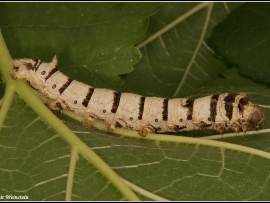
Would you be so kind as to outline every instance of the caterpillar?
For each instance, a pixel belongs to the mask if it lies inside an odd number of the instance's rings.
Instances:
[[[26,79],[34,87],[51,100],[47,103],[47,107],[51,110],[68,110],[80,115],[84,116],[83,127],[91,128],[94,121],[100,121],[105,123],[109,131],[113,131],[120,127],[137,131],[143,137],[150,133],[176,132],[200,129],[215,129],[218,133],[222,134],[230,128],[237,132],[241,131],[245,132],[252,127],[256,130],[263,128],[265,121],[265,112],[260,106],[251,103],[245,94],[228,93],[203,97],[194,100],[185,98],[180,98],[170,99],[155,97],[146,97],[131,93],[119,93],[110,89],[95,88],[75,80],[70,79],[58,70],[58,61],[56,55],[50,63],[44,63],[37,59],[21,59],[13,61],[13,68],[11,74],[12,79]]]

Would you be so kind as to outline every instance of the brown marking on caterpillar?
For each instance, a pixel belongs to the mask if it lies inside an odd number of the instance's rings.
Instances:
[[[139,110],[139,114],[138,119],[141,120],[142,120],[143,113],[144,107],[145,97],[141,97],[139,107],[140,105]]]
[[[118,122],[117,121],[115,127],[118,128],[122,128],[123,126]]]
[[[187,128],[187,126],[183,126],[181,127],[178,125],[174,125],[174,127],[173,127],[175,131],[175,132],[179,132],[181,130],[185,128]]]
[[[39,59],[31,59],[36,62],[35,63],[34,68],[37,66]]]
[[[14,69],[16,73],[19,69],[19,67],[13,67],[13,71]]]
[[[32,69],[36,72],[40,66],[43,62],[41,62],[37,65],[36,63],[37,66],[34,66]]]
[[[213,125],[211,124],[207,124],[203,121],[201,121],[200,124],[201,129],[211,127]]]
[[[63,110],[63,108],[60,102],[57,102],[56,105],[59,109]]]
[[[157,128],[153,126],[150,124],[148,125],[147,126],[147,127],[142,128],[139,132],[139,134],[143,137],[144,137],[148,134],[146,133],[154,133],[158,132],[161,128],[159,127]],[[141,131],[142,135],[140,133]]]
[[[51,110],[55,110],[62,111],[63,109],[63,108],[60,102],[54,101],[48,101],[47,103],[47,107]]]
[[[26,68],[29,70],[31,70],[33,67],[31,63],[25,63]]]
[[[249,100],[247,96],[245,97],[240,99],[239,103],[241,103],[243,105],[247,105],[249,102]]]
[[[225,103],[225,107],[226,113],[227,118],[230,120],[232,119],[233,112],[233,108],[232,103],[236,102],[235,101],[235,97],[238,95],[235,93],[229,93],[224,99]]]
[[[127,129],[132,130],[134,129],[133,126],[131,126],[127,125]]]
[[[244,107],[244,106],[248,105],[249,101],[248,97],[243,97],[245,98],[241,98],[238,105],[239,113],[241,115],[243,115]]]
[[[97,117],[96,120],[103,122],[105,122],[105,119]]]
[[[87,107],[91,98],[93,93],[95,89],[96,88],[89,88],[89,92],[87,93],[86,97],[83,101],[82,103],[84,107]]]
[[[190,99],[189,98],[186,102],[186,106],[185,104],[184,107],[188,108],[187,116],[187,120],[192,120],[193,108],[194,100]]]
[[[56,72],[58,71],[57,65],[55,68],[51,70],[47,76],[46,75],[45,81],[49,78]]]
[[[215,118],[217,114],[217,103],[219,96],[220,95],[214,95],[211,97],[210,110],[210,118],[212,122],[215,122]]]
[[[68,106],[66,106],[66,109],[72,112],[74,112],[76,111],[72,109]]]
[[[64,84],[63,85],[59,90],[59,93],[62,94],[66,88],[70,85],[73,80],[69,78],[68,78],[67,82]]]
[[[123,128],[122,124],[121,124],[117,121],[116,120],[115,128]],[[127,129],[133,130],[133,126],[127,125],[124,127]],[[121,119],[118,120],[120,120],[124,123],[126,124],[125,120]]]
[[[151,125],[151,126],[154,130],[153,129],[153,133],[155,133],[161,130],[161,127],[159,127],[157,128]],[[150,127],[150,129],[151,129],[151,128]]]
[[[117,113],[116,112],[118,108],[121,96],[121,93],[115,92],[114,93],[114,100],[111,112],[113,113]]]
[[[164,99],[163,106],[163,113],[162,111],[163,120],[166,121],[168,120],[168,99]]]

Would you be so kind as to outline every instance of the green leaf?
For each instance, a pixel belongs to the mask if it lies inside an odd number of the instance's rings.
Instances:
[[[211,34],[213,27],[227,16],[231,4],[222,4],[224,3],[210,4],[207,8],[208,3],[170,3],[163,6],[161,12],[151,18],[148,34],[156,37],[151,42],[141,48],[143,54],[142,61],[136,65],[134,71],[122,78],[126,81],[128,87],[128,91],[141,94],[148,96],[157,96],[170,98],[177,97],[189,96],[191,92],[195,90],[207,81],[215,79],[221,71],[226,70],[226,65],[220,60],[214,56],[212,51],[204,41]],[[154,34],[155,32],[159,34],[156,36]]]
[[[270,79],[269,69],[270,65],[269,51],[270,43],[269,36],[270,34],[269,19],[268,15],[270,10],[270,4],[266,3],[248,3],[236,9],[229,15],[227,19],[218,25],[214,30],[212,37],[208,41],[209,45],[215,50],[217,54],[221,56],[227,60],[229,64],[237,66],[241,74],[258,82],[269,83]]]
[[[0,23],[5,40],[13,58],[39,58],[44,61],[48,61],[52,60],[53,56],[57,54],[59,61],[59,66],[64,73],[73,78],[93,86],[107,87],[120,91],[126,90],[123,80],[117,76],[134,70],[131,66],[139,62],[141,55],[137,49],[132,46],[142,41],[145,37],[144,33],[147,27],[148,23],[147,17],[154,14],[156,10],[157,3],[146,3],[142,4],[132,3],[127,4],[118,2],[106,4],[102,3],[47,3],[43,4],[39,3],[1,3]]]
[[[122,129],[116,132],[120,135],[99,130],[94,128],[88,129],[84,128],[75,120],[58,112],[54,114],[43,105],[24,81],[12,81],[9,76],[11,58],[2,38],[0,44],[0,70],[6,84],[5,95],[1,101],[0,120],[0,176],[1,182],[0,187],[1,195],[28,196],[29,200],[117,200],[161,200],[269,200],[269,176],[270,156],[268,152],[269,121],[260,132],[234,133],[215,135],[214,131],[196,131],[173,134],[151,134],[142,139],[136,132]],[[262,105],[268,115],[270,93],[265,85],[260,85],[242,76],[234,69],[228,69],[225,63],[214,55],[206,42],[214,26],[226,18],[231,11],[242,3],[167,3],[159,7],[161,12],[151,17],[145,45],[139,44],[143,39],[148,23],[148,17],[154,14],[159,3],[8,3],[0,3],[0,25],[7,47],[14,58],[39,58],[48,63],[55,53],[59,56],[59,69],[73,79],[84,82],[95,87],[104,87],[124,92],[126,82],[128,91],[146,95],[173,97],[174,93],[192,98],[196,98],[214,93],[235,92],[247,94],[252,102]],[[135,71],[131,73],[132,66],[138,62],[142,54],[132,46],[137,44],[143,53],[142,61],[134,67]],[[149,74],[149,67],[157,72]],[[118,76],[127,73],[123,78],[125,82]],[[184,69],[186,77],[181,73],[180,69]],[[169,51],[170,57],[166,54],[165,50]],[[184,52],[189,47],[191,52]],[[176,91],[183,80],[183,85]],[[177,31],[179,38],[174,37]],[[185,84],[191,85],[190,90]],[[161,43],[161,37],[165,48]],[[98,123],[94,126],[100,127]]]

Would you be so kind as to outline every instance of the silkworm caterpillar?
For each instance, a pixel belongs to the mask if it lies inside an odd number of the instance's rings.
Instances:
[[[98,121],[104,122],[111,132],[120,127],[137,131],[140,135],[144,137],[149,133],[177,132],[182,131],[190,131],[196,129],[215,129],[218,133],[222,134],[230,128],[236,132],[249,130],[251,126],[256,130],[264,127],[265,119],[265,112],[260,106],[251,103],[245,94],[228,93],[203,97],[194,100],[185,98],[170,99],[155,97],[145,97],[140,95],[129,93],[119,93],[110,89],[95,88],[80,82],[73,80],[66,76],[57,69],[58,61],[56,55],[50,63],[44,63],[37,59],[21,59],[13,61],[13,68],[11,74],[12,79],[26,79],[31,85],[52,100],[47,103],[47,107],[52,110],[61,110],[65,109],[84,116],[84,121],[82,124],[84,127],[91,128],[93,122]]]

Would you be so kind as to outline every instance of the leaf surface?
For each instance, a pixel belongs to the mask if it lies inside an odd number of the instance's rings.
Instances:
[[[36,109],[20,90],[15,94],[10,109],[6,104],[11,87],[16,86],[15,82],[2,73],[6,81],[6,93],[0,113],[0,119],[5,118],[0,133],[0,174],[1,182],[0,189],[2,195],[27,195],[30,200],[63,200],[70,191],[65,187],[72,186],[71,200],[125,200],[129,199],[116,184],[109,179],[108,171],[100,170],[98,161],[89,159],[90,151],[84,152],[85,146],[90,148],[123,179],[125,187],[133,189],[140,200],[214,200],[218,201],[239,200],[269,200],[269,174],[270,159],[269,152],[269,121],[260,132],[251,131],[245,135],[233,133],[215,136],[215,131],[198,131],[161,135],[149,135],[143,139],[131,131],[124,131],[119,135],[94,129],[85,129],[76,121],[58,112],[54,112],[57,116],[76,135],[70,135],[72,139],[78,136],[87,146],[75,145],[62,133],[56,133],[59,129],[50,123],[55,118],[42,119],[38,104]],[[6,43],[13,58],[39,58],[48,63],[55,53],[59,57],[59,69],[72,78],[96,87],[104,87],[124,92],[126,83],[128,91],[148,96],[159,96],[171,98],[177,92],[176,96],[187,96],[192,99],[216,93],[234,92],[247,94],[252,102],[262,105],[268,116],[269,112],[269,99],[270,93],[266,85],[258,84],[240,75],[235,68],[229,69],[225,63],[214,55],[205,40],[211,35],[214,26],[226,18],[231,11],[238,7],[242,3],[166,3],[160,7],[160,12],[151,17],[147,35],[149,39],[177,18],[184,19],[140,49],[143,55],[141,62],[134,67],[135,71],[129,73],[140,58],[140,52],[132,45],[140,45],[148,24],[147,18],[155,13],[158,3],[45,3],[1,3],[0,14],[0,25]],[[5,55],[1,52],[0,69],[9,69],[7,63],[3,66]],[[74,148],[78,149],[79,155],[72,161]],[[74,168],[74,181],[70,180],[69,172]],[[3,117],[4,109],[8,109],[7,116]],[[181,70],[188,72],[184,79]],[[178,92],[176,88],[184,81]],[[50,110],[43,111],[49,115]],[[119,77],[122,73],[127,75]],[[184,16],[189,12],[189,17]]]
[[[226,70],[226,64],[222,61],[213,55],[213,50],[209,47],[205,41],[211,33],[214,26],[226,17],[230,9],[228,7],[229,5],[221,3],[214,4],[209,7],[199,7],[203,4],[197,3],[170,3],[163,6],[161,12],[151,18],[151,23],[148,31],[148,35],[152,35],[159,30],[164,30],[172,23],[173,19],[179,19],[181,23],[177,24],[166,32],[157,36],[152,42],[141,48],[143,54],[142,61],[135,66],[135,70],[130,74],[123,77],[127,84],[129,92],[139,93],[148,96],[158,96],[170,98],[177,97],[189,96],[191,92],[195,90],[207,81],[212,80],[219,76],[219,72]],[[182,19],[185,14],[187,17]],[[200,8],[198,11],[196,8]]]
[[[270,40],[269,36],[270,32],[269,21],[269,17],[270,5],[267,3],[260,2],[262,3],[248,3],[234,10],[225,21],[219,24],[214,30],[212,37],[208,41],[209,45],[216,51],[216,53],[226,59],[228,63],[237,66],[241,74],[258,82],[269,83],[269,73],[270,61],[269,54]]]

